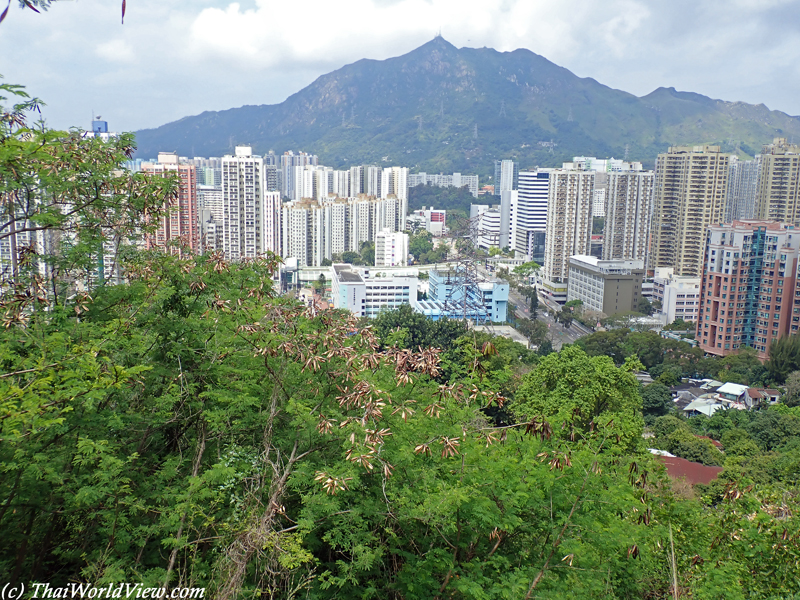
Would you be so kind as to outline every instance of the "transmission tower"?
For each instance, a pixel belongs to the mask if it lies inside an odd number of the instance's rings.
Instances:
[[[420,131],[421,132],[423,128],[423,119],[421,115],[417,117],[418,121],[418,131]]]
[[[476,123],[474,126],[473,135],[473,139],[476,139],[477,141],[478,135],[478,126]]]
[[[457,318],[471,321],[477,325],[485,325],[491,330],[491,315],[487,313],[485,293],[480,284],[488,282],[487,278],[480,273],[479,266],[482,261],[477,254],[479,237],[487,240],[490,245],[499,245],[499,233],[481,228],[481,217],[480,215],[453,225],[448,236],[453,247],[453,252],[449,258],[446,272],[441,273],[448,287],[443,303],[444,314],[452,318]]]
[[[504,101],[502,99],[499,113],[499,116],[505,117],[506,116],[505,105]]]
[[[628,161],[629,151],[629,146],[627,143],[625,146],[624,156],[623,161],[626,162]]]
[[[440,109],[439,114],[440,118],[444,118],[444,113],[443,100],[440,105]]]
[[[567,121],[569,122],[573,122],[573,115],[572,108],[570,107]]]

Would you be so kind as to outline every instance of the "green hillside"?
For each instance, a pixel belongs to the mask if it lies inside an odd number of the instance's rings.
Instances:
[[[776,136],[800,136],[800,119],[757,105],[717,100],[664,87],[640,98],[576,75],[525,49],[503,53],[487,48],[457,48],[439,37],[405,55],[382,61],[362,60],[323,76],[280,104],[244,107],[201,114],[137,133],[140,157],[149,158],[161,150],[174,150],[184,155],[218,156],[230,151],[233,144],[250,143],[257,152],[299,150],[318,154],[325,165],[340,167],[361,163],[400,164],[428,172],[451,171],[490,173],[493,159],[515,157],[522,167],[554,165],[575,155],[624,156],[652,165],[658,152],[673,144],[715,143],[743,155],[751,155]]]

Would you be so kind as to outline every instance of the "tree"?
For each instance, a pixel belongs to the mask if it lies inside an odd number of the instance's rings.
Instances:
[[[106,272],[122,262],[123,255],[154,230],[157,223],[177,197],[178,181],[175,177],[153,177],[143,173],[132,174],[119,168],[120,164],[131,157],[135,148],[133,134],[124,134],[105,142],[97,138],[84,138],[81,133],[50,130],[43,125],[27,126],[27,115],[38,108],[40,101],[31,98],[20,85],[1,84],[0,89],[0,174],[0,243],[9,245],[10,264],[2,265],[3,277],[17,287],[19,301],[10,305],[11,315],[25,314],[33,298],[49,297],[56,300],[75,291],[76,285],[90,286],[102,282]],[[17,103],[8,108],[4,105],[11,96]]]
[[[602,423],[614,422],[614,431],[620,435],[620,448],[634,449],[640,444],[643,425],[641,412],[642,402],[639,392],[639,384],[632,373],[643,368],[638,361],[629,358],[620,369],[606,356],[589,357],[579,348],[571,346],[542,359],[536,369],[524,378],[516,397],[515,412],[522,421],[542,417],[555,424],[567,423],[562,433],[569,436],[574,429],[585,433]]]
[[[569,328],[574,318],[573,313],[570,307],[564,306],[561,310],[557,315],[557,320],[561,322],[565,328]]]
[[[366,265],[371,266],[375,265],[375,243],[370,241],[366,241],[361,243],[360,254],[362,264]]]
[[[605,218],[603,217],[598,217],[593,217],[592,230],[592,234],[598,235],[599,234],[603,234],[604,230]]]
[[[637,311],[642,314],[649,316],[653,314],[654,308],[650,301],[646,297],[642,296],[639,301],[637,307]]]
[[[428,232],[423,230],[412,235],[409,241],[409,251],[418,261],[424,255],[432,251],[433,249],[432,235]]]
[[[656,417],[666,415],[673,406],[672,397],[668,387],[658,382],[645,386],[642,391],[642,401],[643,413],[645,416]]]
[[[527,337],[531,344],[537,347],[541,347],[548,338],[549,331],[546,325],[542,322],[537,320],[519,319],[517,323],[517,330],[526,337]]]
[[[785,395],[782,399],[782,402],[788,406],[795,406],[800,405],[800,371],[793,371],[786,378],[785,384],[787,391]]]
[[[778,383],[783,383],[792,371],[800,370],[800,336],[793,335],[784,337],[772,342],[769,349],[769,358],[765,365],[768,370],[771,377]]]
[[[356,265],[360,265],[364,264],[361,255],[358,253],[350,251],[344,251],[341,256],[342,262],[349,264]]]

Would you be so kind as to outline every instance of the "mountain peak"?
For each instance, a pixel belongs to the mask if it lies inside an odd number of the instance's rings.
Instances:
[[[698,94],[662,87],[642,98],[604,86],[589,78],[582,78],[528,50],[500,52],[484,48],[457,48],[439,34],[412,51],[392,59],[359,61],[322,76],[278,105],[246,107],[202,114],[137,134],[138,155],[147,158],[168,147],[181,153],[216,156],[231,151],[234,143],[249,141],[257,153],[295,149],[318,154],[322,163],[337,168],[358,164],[402,164],[428,172],[459,172],[489,174],[494,159],[515,158],[521,167],[555,165],[576,155],[612,156],[630,152],[631,157],[649,164],[669,145],[707,143],[736,139],[738,146],[727,145],[726,149],[757,148],[774,137],[777,130],[800,138],[800,119],[772,111],[767,116],[747,105],[737,106],[734,114],[728,106]]]

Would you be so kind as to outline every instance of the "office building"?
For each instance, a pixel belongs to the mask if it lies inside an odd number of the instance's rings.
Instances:
[[[415,277],[389,276],[372,273],[367,269],[361,269],[348,264],[333,264],[332,269],[332,300],[335,308],[348,310],[356,316],[361,317],[376,318],[383,310],[394,310],[405,304],[415,305],[419,280]]]
[[[641,290],[644,273],[644,263],[640,260],[600,260],[595,257],[586,255],[578,255],[569,257],[569,270],[567,296],[567,301],[581,300],[584,312],[589,311],[607,316],[636,311],[642,297]]]
[[[201,253],[197,192],[196,166],[181,162],[177,154],[173,152],[160,152],[156,163],[142,163],[142,172],[163,177],[177,175],[180,180],[177,196],[169,207],[163,207],[167,210],[159,219],[158,227],[155,232],[146,236],[144,245],[148,248],[170,248],[180,255],[187,249],[194,253]]]
[[[500,248],[502,215],[500,205],[489,206],[487,205],[471,205],[471,220],[476,233],[475,242],[478,247],[487,250],[491,248]]]
[[[428,232],[437,237],[443,235],[446,231],[446,211],[437,209],[424,207],[415,211],[407,218],[407,229],[415,230],[418,229],[424,229]]]
[[[592,226],[592,207],[595,172],[566,169],[554,169],[550,173],[542,287],[558,302],[566,301],[567,283],[569,271],[569,257],[576,255],[589,255]]]
[[[660,305],[659,313],[663,318],[665,325],[673,323],[677,318],[689,322],[696,323],[700,301],[700,286],[703,279],[698,277],[676,276],[673,268],[657,268],[654,273],[653,283],[652,302]]]
[[[760,168],[757,219],[775,221],[800,227],[800,146],[788,143],[785,138],[775,138],[772,144],[763,146],[760,162]]]
[[[380,231],[376,234],[375,245],[375,267],[383,267],[408,266],[408,254],[409,238],[408,234],[386,228]]]
[[[653,206],[653,193],[654,173],[650,171],[614,171],[602,175],[606,181],[606,206],[602,256],[603,260],[642,260],[647,268]]]
[[[547,217],[548,200],[551,169],[537,169],[532,171],[520,171],[519,175],[517,200],[514,213],[514,217],[511,223],[510,240],[511,247],[515,252],[526,256],[542,265],[544,261],[544,248]]]
[[[494,195],[500,196],[502,191],[518,190],[518,179],[519,171],[517,162],[510,160],[497,161],[496,159],[495,164],[494,177]]]
[[[800,326],[800,288],[797,284],[798,260],[800,253],[800,231],[793,225],[786,225],[771,221],[750,220],[710,226],[704,249],[703,270],[696,336],[700,347],[707,353],[722,356],[737,352],[743,346],[755,347],[761,360],[768,358],[770,343],[787,335],[796,335]]]
[[[654,187],[654,207],[652,221],[652,242],[650,267],[673,267],[677,275],[701,276],[706,232],[711,224],[723,222],[729,170],[730,155],[721,152],[719,146],[675,146],[657,157]]]

